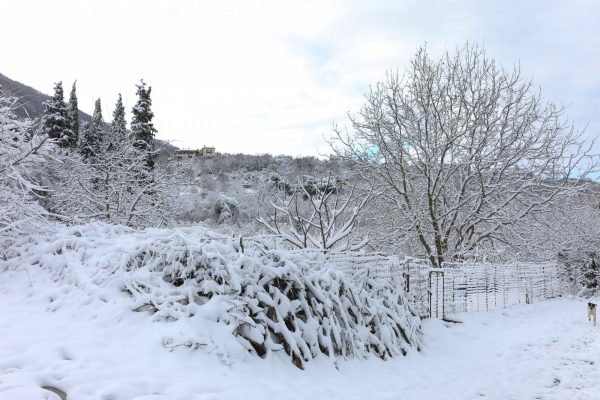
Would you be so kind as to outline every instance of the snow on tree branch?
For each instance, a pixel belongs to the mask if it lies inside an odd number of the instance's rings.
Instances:
[[[584,189],[590,183],[586,178],[597,169],[597,158],[590,152],[594,143],[584,143],[582,136],[567,120],[565,108],[547,102],[518,68],[506,69],[500,66],[477,45],[469,44],[453,53],[447,52],[439,59],[431,58],[426,48],[421,48],[410,62],[404,74],[389,72],[385,80],[376,84],[366,96],[365,104],[356,115],[350,115],[352,131],[336,128],[331,144],[338,154],[353,166],[364,179],[385,188],[382,200],[391,212],[385,218],[396,239],[404,242],[438,266],[448,261],[465,257],[487,244],[510,241],[509,228],[534,213],[550,209],[572,194]]]
[[[357,239],[352,238],[352,232],[360,212],[370,198],[373,190],[372,186],[359,195],[355,186],[342,190],[330,174],[326,181],[320,183],[311,181],[299,182],[289,196],[286,192],[277,194],[271,202],[272,210],[266,217],[260,216],[256,220],[274,234],[279,235],[288,243],[299,248],[316,248],[326,252],[334,249],[342,251],[356,251],[368,244],[368,238]]]
[[[6,94],[0,90],[0,231],[15,230],[20,230],[24,222],[33,218],[38,219],[43,219],[47,213],[39,204],[36,193],[46,190],[34,180],[34,174],[50,156],[53,145],[46,135],[32,133],[36,128],[32,120],[19,120],[14,113],[18,100]]]

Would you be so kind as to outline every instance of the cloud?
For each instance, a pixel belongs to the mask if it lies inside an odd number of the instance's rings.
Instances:
[[[142,77],[153,86],[154,109],[160,138],[175,140],[182,147],[216,146],[219,151],[257,153],[316,154],[327,150],[323,138],[330,130],[332,121],[345,122],[345,112],[358,110],[369,85],[382,79],[387,68],[403,67],[418,47],[426,42],[433,52],[460,45],[466,40],[484,41],[490,55],[507,65],[520,61],[524,72],[533,76],[551,100],[571,104],[571,114],[579,125],[590,124],[589,131],[596,134],[600,128],[600,119],[597,115],[600,75],[596,72],[600,61],[600,29],[595,19],[600,13],[599,6],[590,1],[565,2],[540,0],[507,4],[499,1],[482,2],[473,0],[420,2],[404,1],[353,2],[347,1],[265,1],[261,2],[133,1],[108,0],[93,5],[73,0],[59,2],[9,2],[3,6],[3,23],[0,27],[2,56],[1,72],[49,93],[55,80],[64,80],[66,85],[77,78],[81,107],[90,112],[96,97],[102,97],[106,118],[110,115],[117,93],[122,92],[129,107],[135,102],[135,83]]]

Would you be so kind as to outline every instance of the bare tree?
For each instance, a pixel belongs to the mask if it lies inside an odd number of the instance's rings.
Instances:
[[[393,72],[388,73],[385,81],[377,83],[366,96],[366,102],[357,115],[350,115],[351,131],[336,128],[331,144],[337,154],[353,165],[365,179],[383,187],[383,198],[391,211],[385,221],[396,238],[414,246],[416,241],[422,255],[428,257],[433,265],[440,266],[447,260],[463,258],[486,246],[510,241],[509,228],[529,215],[547,210],[564,197],[585,187],[585,178],[594,167],[590,153],[592,142],[586,145],[581,136],[566,119],[565,108],[545,101],[530,79],[523,76],[519,68],[505,69],[487,56],[479,45],[468,44],[454,53],[445,52],[440,59],[433,59],[424,47],[419,49],[403,75]]]
[[[42,186],[38,184],[33,176],[36,170],[40,168],[48,157],[54,146],[46,135],[36,134],[31,137],[31,133],[35,128],[33,121],[26,119],[18,119],[15,113],[18,107],[18,100],[0,90],[0,232],[19,229],[25,221],[34,218],[42,218],[46,217],[46,211],[38,203],[35,193],[45,190]]]
[[[518,255],[522,258],[538,260],[556,258],[558,254],[584,254],[592,252],[600,252],[600,186],[596,184],[585,184],[586,189],[576,192],[573,196],[561,198],[560,202],[540,212],[532,213],[516,224],[510,227],[512,236],[516,238],[507,250]]]
[[[348,251],[358,250],[367,244],[368,239],[364,238],[353,241],[351,235],[359,214],[372,194],[373,187],[359,195],[354,185],[345,194],[339,188],[331,174],[325,182],[300,182],[289,196],[284,189],[271,203],[272,211],[266,218],[259,216],[257,221],[274,234],[281,236],[285,241],[298,248],[316,248],[326,252],[333,250]]]
[[[172,203],[176,194],[175,176],[160,166],[150,174],[140,174],[140,167],[145,164],[140,163],[138,158],[123,158],[132,162],[129,166],[110,164],[106,160],[115,161],[117,154],[113,153],[108,158],[100,157],[92,164],[84,163],[76,157],[63,158],[60,164],[60,181],[55,187],[55,191],[52,197],[53,210],[62,216],[64,220],[77,223],[97,220],[134,227],[163,226],[172,219]]]

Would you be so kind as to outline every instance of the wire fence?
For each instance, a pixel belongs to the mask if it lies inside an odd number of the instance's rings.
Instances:
[[[381,253],[324,253],[317,250],[302,249],[287,251],[301,253],[304,261],[321,266],[330,266],[340,270],[357,280],[363,280],[370,278],[393,285],[404,291],[408,301],[416,308],[422,318],[451,318],[452,315],[466,312],[489,311],[508,307],[517,304],[527,304],[560,296],[564,291],[559,276],[559,267],[557,263],[526,263],[522,262],[504,263],[446,263],[443,268],[433,268],[428,260],[408,257],[402,258]],[[235,239],[243,250],[244,244],[257,246],[266,239],[276,239],[278,236],[255,236]],[[224,237],[211,240],[233,240]]]
[[[327,263],[340,269],[358,279],[368,276],[377,280],[393,283],[405,291],[408,301],[416,307],[422,317],[447,318],[455,314],[467,312],[486,311],[504,308],[516,304],[526,304],[560,296],[563,292],[558,273],[558,265],[554,263],[508,263],[502,264],[480,263],[448,263],[442,268],[432,268],[430,263],[426,260],[411,258],[400,259],[378,254],[359,255],[331,254],[326,257]]]

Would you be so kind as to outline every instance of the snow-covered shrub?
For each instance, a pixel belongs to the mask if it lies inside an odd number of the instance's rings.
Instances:
[[[220,194],[216,200],[214,204],[214,213],[215,219],[218,224],[235,224],[237,221],[240,213],[238,201],[234,198],[230,197]]]
[[[150,313],[156,321],[191,321],[185,324],[191,330],[182,337],[165,337],[164,346],[171,348],[179,346],[214,349],[239,354],[254,354],[263,357],[273,353],[284,353],[299,367],[318,356],[352,358],[362,358],[374,355],[383,359],[405,354],[411,348],[419,348],[421,342],[420,321],[415,310],[408,304],[402,291],[367,279],[355,281],[341,271],[324,264],[312,252],[290,252],[271,242],[260,242],[250,245],[197,228],[132,230],[124,227],[101,224],[91,224],[66,228],[32,237],[26,241],[12,244],[6,265],[11,268],[33,264],[51,271],[52,276],[84,289],[99,288],[130,296],[132,303],[128,303],[131,310]]]
[[[361,286],[348,279],[342,272],[329,268],[317,269],[282,250],[272,250],[261,253],[245,254],[233,244],[204,246],[194,253],[186,252],[154,266],[164,274],[164,279],[185,292],[194,291],[194,297],[202,304],[212,301],[229,310],[218,315],[217,319],[232,327],[234,333],[247,350],[261,356],[274,351],[284,350],[298,366],[322,353],[328,356],[363,357],[372,354],[385,358],[406,353],[411,345],[418,345],[418,324],[413,310],[408,306],[403,294],[389,287],[377,286],[371,281]],[[179,315],[191,315],[198,302],[187,296],[175,302],[154,301],[146,287],[135,286],[127,288],[138,300],[137,309],[150,308],[162,318],[177,319]],[[147,263],[143,256],[138,262],[139,268]]]

